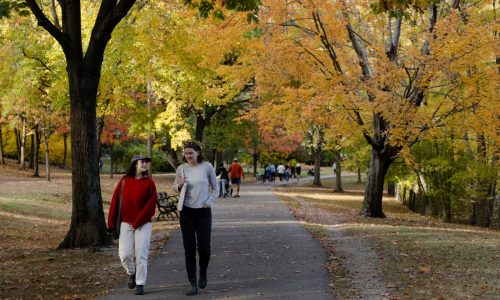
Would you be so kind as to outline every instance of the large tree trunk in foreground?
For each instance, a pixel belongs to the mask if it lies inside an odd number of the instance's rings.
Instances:
[[[371,154],[370,170],[368,176],[368,181],[366,186],[362,209],[361,214],[368,217],[385,218],[382,208],[382,202],[384,183],[385,176],[389,167],[393,161],[390,157],[381,154],[373,148]]]
[[[109,238],[106,234],[106,229],[100,185],[96,131],[96,96],[100,73],[81,70],[83,66],[79,63],[68,63],[71,103],[71,134],[72,164],[72,214],[70,228],[65,238],[58,248],[72,248],[104,245],[109,242]]]
[[[115,27],[127,14],[136,0],[102,0],[85,53],[83,52],[82,37],[81,6],[79,1],[58,1],[61,9],[62,19],[62,28],[47,17],[36,0],[24,0],[40,25],[57,40],[65,54],[68,76],[70,100],[72,163],[72,199],[73,203],[70,229],[59,248],[73,248],[105,245],[111,241],[107,236],[100,188],[96,122],[96,100],[105,48]]]

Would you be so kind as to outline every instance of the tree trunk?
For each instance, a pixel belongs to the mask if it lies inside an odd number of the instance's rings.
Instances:
[[[195,135],[195,140],[201,143],[203,139],[203,134],[204,130],[207,125],[207,123],[202,114],[197,114],[196,120]]]
[[[372,148],[371,155],[370,170],[368,176],[368,180],[365,192],[361,214],[368,217],[385,218],[382,208],[382,202],[384,183],[385,176],[390,165],[392,164],[393,160],[389,157],[385,155],[381,155],[379,152]]]
[[[361,170],[362,169],[358,167],[357,174],[357,179],[358,177],[357,183],[360,184],[362,183]]]
[[[3,142],[2,127],[0,123],[0,164],[5,164],[4,154],[3,149]]]
[[[222,151],[217,150],[215,154],[215,160],[217,164],[218,165],[213,167],[218,167],[219,165],[224,163],[224,156]]]
[[[16,128],[14,128],[14,132],[16,141],[16,149],[17,159],[17,163],[20,163],[21,159],[21,142],[20,131]]]
[[[258,158],[259,156],[257,152],[255,152],[252,154],[253,160],[253,162],[254,174],[258,174]]]
[[[149,133],[147,141],[148,155],[152,160],[153,158],[153,151],[154,137],[150,134]],[[152,163],[149,163],[148,166],[148,174],[152,179]]]
[[[39,140],[40,136],[39,133],[38,124],[36,124],[34,129],[34,133],[32,139],[33,157],[32,155],[33,163],[33,177],[37,178],[40,177],[39,172],[39,164],[38,160],[39,156],[39,147],[40,143]]]
[[[113,178],[114,173],[114,169],[115,157],[114,152],[113,154],[114,143],[109,143],[110,157],[110,178]]]
[[[335,159],[334,157],[335,162],[336,170],[335,168],[336,180],[336,186],[334,190],[334,192],[343,192],[341,176],[341,158],[340,151],[336,150],[335,151]]]
[[[500,229],[500,196],[498,195],[496,195],[493,200],[493,204],[492,215],[490,223],[490,227],[494,229]]]
[[[63,146],[64,144],[63,159],[60,168],[64,169],[66,168],[67,154],[67,139],[68,135],[65,131],[65,133],[63,133]]]
[[[71,134],[72,164],[72,214],[70,228],[65,238],[58,248],[72,248],[107,245],[110,241],[106,233],[106,229],[100,185],[96,132],[96,102],[98,85],[100,77],[100,70],[101,62],[95,62],[97,66],[89,70],[84,70],[82,61],[68,61],[68,73],[71,104]]]
[[[492,181],[490,185],[490,189],[489,194],[490,198],[493,199],[493,204],[490,223],[490,227],[496,229],[500,229],[500,197],[496,194],[497,172],[497,165],[498,155],[496,151],[493,155],[492,160],[492,167],[494,171]]]
[[[96,121],[96,99],[105,49],[117,24],[127,15],[136,0],[102,1],[86,49],[86,54],[83,53],[81,11],[80,1],[58,1],[61,8],[62,20],[62,28],[58,28],[49,20],[35,0],[24,1],[38,21],[38,25],[42,27],[57,40],[65,54],[69,85],[72,163],[72,214],[70,228],[65,238],[58,248],[72,248],[107,245],[111,242],[106,232],[100,184],[98,156]]]
[[[320,176],[320,166],[321,162],[322,150],[320,147],[318,147],[314,149],[314,174],[313,185],[316,186],[322,186]]]
[[[21,117],[22,123],[21,139],[20,148],[20,168],[23,170],[25,170],[25,154],[26,134],[26,119],[25,117]]]
[[[98,117],[96,122],[97,138],[98,156],[99,160],[101,159],[102,155],[102,148],[101,139],[102,133],[104,126],[104,117],[102,116],[103,117]]]
[[[37,126],[36,124],[34,129],[35,133],[30,135],[31,144],[30,151],[30,161],[28,167],[29,169],[33,169],[35,168],[34,164],[35,146],[35,135]]]
[[[165,144],[163,144],[160,148],[161,151],[165,152],[169,165],[175,170],[177,169],[177,168],[180,164],[175,149],[172,149],[171,144],[170,138],[166,138],[165,140]]]
[[[50,125],[48,125],[48,129],[45,129],[44,127],[43,133],[45,149],[45,163],[46,173],[46,177],[48,181],[51,181],[50,171],[49,158],[49,141]]]

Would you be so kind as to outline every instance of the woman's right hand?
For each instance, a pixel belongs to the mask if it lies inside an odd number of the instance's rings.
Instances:
[[[181,189],[182,189],[183,186],[185,182],[185,178],[182,176],[177,180],[178,186],[179,191]]]

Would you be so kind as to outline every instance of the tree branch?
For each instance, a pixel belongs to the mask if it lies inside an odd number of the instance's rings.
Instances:
[[[38,26],[40,26],[46,30],[49,34],[53,36],[61,46],[63,50],[67,57],[71,50],[71,45],[70,41],[47,17],[40,8],[35,0],[25,0],[26,5],[29,7],[33,14],[36,18],[38,22]]]
[[[116,5],[116,0],[104,0],[101,5],[92,33],[88,48],[84,59],[87,64],[93,62],[102,60],[105,48],[108,42],[111,38],[111,34],[117,25],[128,13],[136,0],[120,0]]]
[[[40,58],[33,56],[28,55],[25,49],[23,48],[22,47],[21,51],[25,57],[38,61],[46,70],[51,71],[52,71],[50,67],[43,61]]]
[[[322,34],[320,34],[320,38],[324,47],[325,47],[328,52],[334,68],[338,75],[339,74],[343,74],[342,68],[341,67],[337,59],[337,56],[330,42],[322,21],[321,22],[320,14],[317,12],[313,12],[313,17],[317,30],[322,32]]]

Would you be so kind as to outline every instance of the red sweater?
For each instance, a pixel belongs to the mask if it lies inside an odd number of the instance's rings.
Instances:
[[[136,179],[132,177],[126,177],[122,195],[121,217],[121,221],[131,224],[134,229],[136,229],[148,222],[150,222],[155,213],[155,209],[157,201],[157,196],[156,187],[154,181],[148,178]],[[108,228],[114,229],[114,220],[116,213],[117,200],[121,185],[122,177],[114,192],[111,203],[108,216]]]
[[[243,169],[239,163],[232,163],[228,169],[229,177],[233,179],[237,179],[244,178],[244,174]]]

